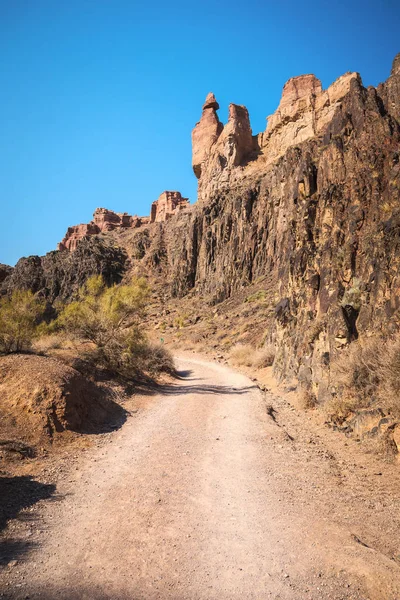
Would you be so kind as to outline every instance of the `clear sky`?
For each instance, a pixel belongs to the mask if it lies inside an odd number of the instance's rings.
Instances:
[[[265,118],[277,108],[284,82],[292,76],[312,72],[320,78],[325,88],[346,70],[360,71],[365,85],[376,85],[388,77],[394,55],[400,51],[400,0],[301,1],[173,0],[0,0],[0,182],[1,208],[0,261],[13,265],[19,257],[51,251],[63,236],[67,226],[89,221],[96,206],[146,215],[153,200],[165,189],[178,190],[195,202],[197,184],[191,169],[191,130],[200,116],[205,95],[213,90],[221,106],[220,118],[225,121],[230,101],[248,106],[254,134],[265,129]]]

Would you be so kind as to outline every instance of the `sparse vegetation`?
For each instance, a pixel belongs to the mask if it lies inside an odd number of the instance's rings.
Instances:
[[[249,303],[258,302],[263,302],[267,300],[267,294],[266,290],[260,290],[248,296],[245,300],[245,302]]]
[[[237,344],[231,349],[230,356],[231,361],[234,365],[252,367],[259,369],[271,366],[274,360],[275,354],[275,348],[271,345],[264,346],[263,348],[257,349],[248,344]]]
[[[185,327],[186,323],[187,317],[186,315],[179,315],[175,317],[173,323],[176,328],[180,329],[184,327]]]
[[[139,278],[126,285],[117,285],[107,288],[101,276],[91,276],[81,290],[78,300],[67,305],[61,312],[54,326],[57,330],[66,332],[69,336],[85,345],[85,359],[92,363],[128,377],[144,372],[154,374],[161,371],[174,371],[172,356],[161,346],[154,346],[149,343],[141,326],[144,308],[148,300],[150,291],[145,279]]]
[[[45,302],[39,298],[30,291],[19,290],[15,290],[10,297],[5,297],[0,300],[0,352],[6,354],[25,351],[29,350],[35,337],[39,335],[41,331],[40,324],[45,308]]]
[[[64,333],[60,332],[61,333],[51,333],[47,334],[45,333],[33,341],[32,349],[35,353],[40,354],[46,354],[53,350],[57,350],[61,348],[67,347],[71,342]]]
[[[298,400],[300,408],[307,410],[315,407],[317,403],[317,399],[310,385],[308,385],[301,388],[300,391]]]
[[[332,364],[332,373],[337,389],[337,395],[328,402],[325,408],[331,420],[339,423],[343,422],[352,411],[377,405],[383,408],[387,413],[399,418],[400,414],[400,334],[390,339],[384,340],[379,336],[356,341],[346,348]]]
[[[360,279],[355,277],[353,280],[351,287],[347,289],[344,293],[341,303],[341,307],[351,306],[354,310],[359,311],[361,307],[362,303],[362,283]]]

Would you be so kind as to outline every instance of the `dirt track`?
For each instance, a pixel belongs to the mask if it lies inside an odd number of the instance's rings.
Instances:
[[[379,472],[372,484],[384,507],[371,495],[370,482],[359,477],[360,463],[334,457],[318,436],[304,430],[308,417],[296,415],[286,402],[263,393],[250,379],[218,364],[192,359],[182,359],[177,362],[183,377],[175,386],[168,386],[147,408],[131,418],[104,444],[89,451],[83,464],[58,484],[58,492],[65,498],[59,503],[47,503],[41,517],[42,536],[39,547],[13,569],[3,598],[113,600],[167,599],[182,600],[297,599],[400,599],[400,568],[392,556],[390,527],[398,533],[399,505],[385,503],[389,482]],[[277,410],[270,416],[266,408],[269,403]]]

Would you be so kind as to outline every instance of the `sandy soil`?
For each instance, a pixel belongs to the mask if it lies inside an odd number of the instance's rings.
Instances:
[[[0,577],[2,597],[12,599],[118,600],[161,599],[188,600],[284,599],[315,599],[392,600],[400,598],[400,566],[397,560],[400,511],[397,465],[383,465],[363,455],[336,433],[323,431],[306,413],[297,411],[282,397],[260,390],[252,380],[220,364],[184,357],[177,362],[183,379],[173,385],[166,385],[145,409],[130,417],[119,431],[102,438],[80,461],[72,462],[58,482],[56,502],[42,501],[30,514],[30,551],[6,565]]]

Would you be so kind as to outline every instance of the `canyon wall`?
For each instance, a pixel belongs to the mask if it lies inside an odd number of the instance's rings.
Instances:
[[[124,225],[102,217],[109,228],[120,227],[121,263],[117,270],[114,254],[103,268],[109,274],[111,264],[120,277],[137,265],[150,274],[162,274],[171,295],[178,298],[194,292],[211,304],[217,304],[248,284],[268,274],[276,298],[274,323],[265,335],[277,348],[274,368],[278,374],[288,378],[295,376],[311,384],[321,402],[332,390],[328,366],[334,354],[361,335],[399,330],[400,313],[400,58],[395,58],[390,78],[376,88],[365,88],[358,73],[347,73],[323,91],[320,81],[311,74],[290,79],[284,87],[281,101],[263,133],[253,136],[247,109],[231,103],[227,125],[223,125],[218,118],[218,103],[213,94],[208,94],[200,119],[192,134],[193,151],[192,164],[198,183],[198,202],[189,208],[184,199],[165,196],[160,203],[160,212],[152,210],[151,218],[138,225]],[[52,299],[57,295],[55,287],[63,257],[51,259],[52,271],[40,258],[40,267],[28,269],[24,258],[6,280],[14,286],[23,280],[26,287],[39,269],[52,275],[42,275],[53,286]],[[71,246],[84,257],[89,248],[73,241],[80,232],[70,231]],[[100,229],[100,221],[95,219],[94,225]]]
[[[193,152],[194,170],[199,179],[199,203],[185,228],[187,235],[177,240],[173,255],[185,258],[171,261],[175,294],[183,294],[192,283],[198,291],[213,295],[215,303],[227,297],[240,287],[268,273],[272,275],[278,295],[275,324],[268,337],[277,345],[276,371],[288,377],[295,375],[312,382],[317,395],[321,400],[330,390],[328,363],[336,351],[361,335],[398,330],[400,315],[400,60],[397,55],[389,79],[377,88],[364,88],[359,74],[350,73],[341,77],[325,91],[313,75],[297,77],[285,84],[280,104],[263,134],[252,136],[246,108],[231,105],[228,124],[214,137],[200,136],[203,118],[197,126]],[[201,153],[196,146],[198,140],[208,145]],[[185,271],[181,264],[195,265],[190,267]]]

